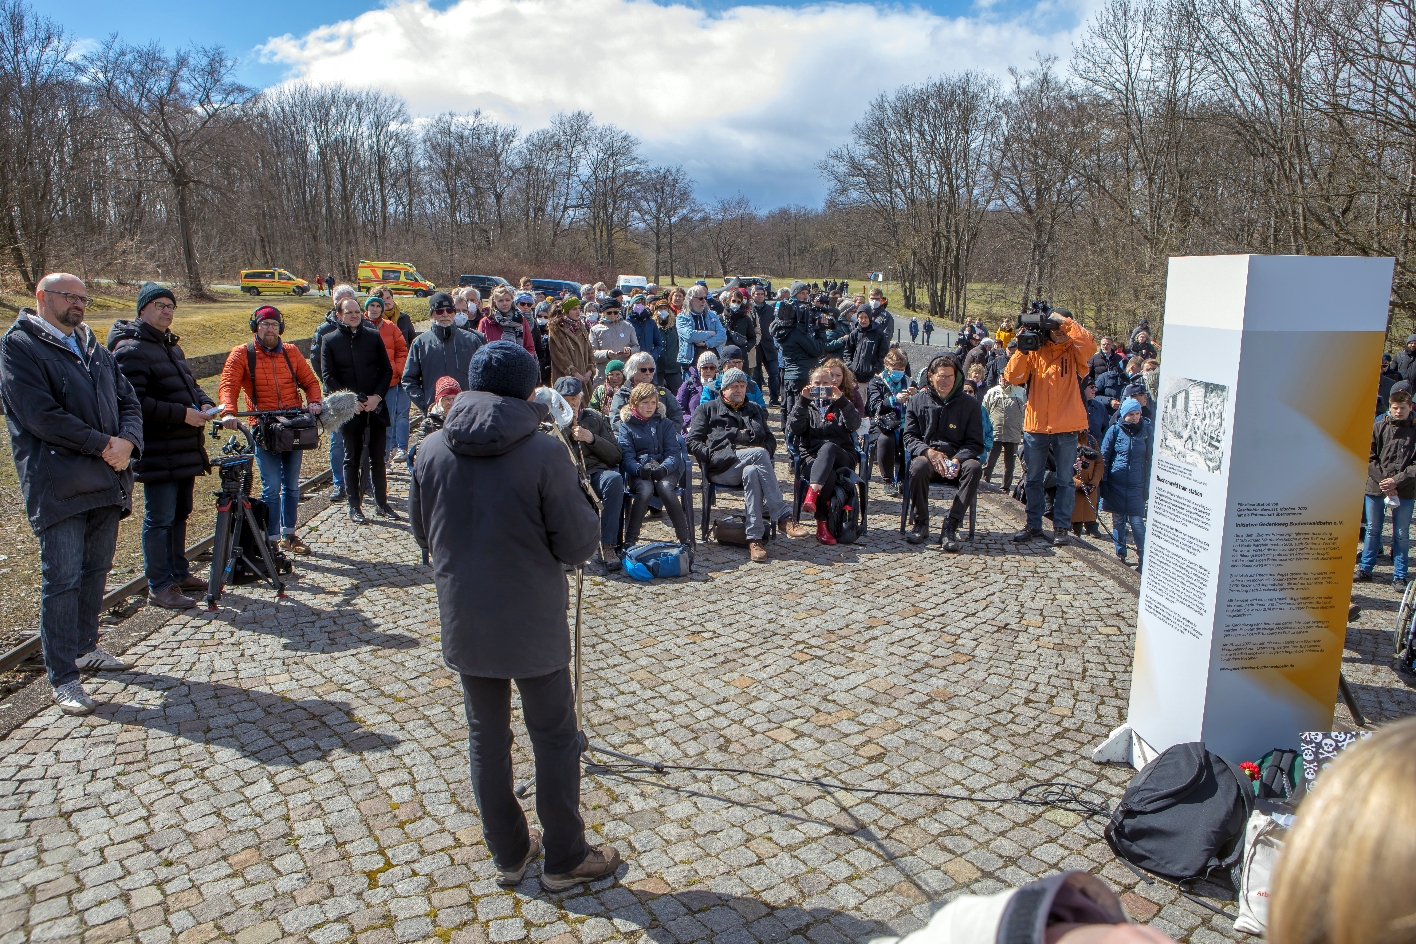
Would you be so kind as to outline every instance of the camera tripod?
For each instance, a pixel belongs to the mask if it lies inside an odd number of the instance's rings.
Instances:
[[[575,616],[573,634],[574,707],[581,755],[587,755],[593,753],[615,758],[630,763],[652,769],[661,773],[666,769],[664,763],[647,760],[596,744],[590,740],[585,732],[582,701],[583,688],[582,675],[582,620],[583,566],[577,566],[575,570]],[[524,798],[535,784],[535,776],[514,790],[516,796]],[[609,768],[586,759],[586,773],[603,772]]]
[[[214,532],[211,565],[205,602],[208,612],[215,612],[223,589],[233,576],[236,563],[239,559],[250,573],[265,574],[264,579],[273,586],[278,600],[286,596],[265,528],[261,527],[249,502],[256,442],[245,426],[237,426],[247,442],[243,446],[234,435],[225,443],[218,461],[221,488],[216,494],[218,512]],[[242,528],[249,528],[265,568],[257,566],[241,549]],[[217,425],[211,431],[212,439],[219,439],[221,426]]]

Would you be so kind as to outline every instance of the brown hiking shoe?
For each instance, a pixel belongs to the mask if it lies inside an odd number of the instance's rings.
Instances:
[[[543,845],[541,830],[531,827],[529,831],[529,838],[528,852],[520,863],[516,867],[500,869],[497,882],[504,886],[513,886],[518,884],[522,881],[531,862],[540,855]]]
[[[751,561],[760,563],[768,561],[768,554],[764,542],[760,540],[748,541]]]
[[[295,534],[288,534],[280,542],[281,549],[289,553],[301,555],[309,555],[311,551],[310,547]]]
[[[794,539],[812,536],[811,529],[796,522],[789,515],[783,517],[779,523],[779,530],[789,538]]]
[[[579,866],[567,873],[557,874],[543,872],[541,878],[542,887],[550,891],[562,891],[581,883],[595,880],[611,874],[616,870],[622,860],[616,847],[607,844],[599,847],[591,846],[588,854]]]
[[[193,607],[197,605],[197,601],[184,595],[174,586],[169,586],[159,593],[155,594],[149,592],[147,599],[148,604],[171,610],[179,610]]]

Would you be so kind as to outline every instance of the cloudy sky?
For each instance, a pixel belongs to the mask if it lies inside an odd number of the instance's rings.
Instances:
[[[719,0],[683,4],[645,0],[481,0],[360,2],[247,0],[241,4],[180,0],[38,0],[36,8],[60,21],[82,42],[100,41],[114,31],[130,42],[222,44],[242,58],[242,77],[254,86],[301,80],[375,86],[404,96],[415,116],[476,109],[529,130],[559,111],[584,109],[637,135],[651,161],[684,165],[709,198],[744,192],[760,207],[819,202],[825,190],[814,164],[843,140],[877,94],[938,74],[972,68],[1005,76],[1009,66],[1025,67],[1039,52],[1065,58],[1096,0],[948,0],[910,5],[858,2],[733,4]]]

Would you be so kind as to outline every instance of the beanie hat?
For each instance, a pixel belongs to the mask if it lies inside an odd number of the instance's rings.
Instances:
[[[1412,333],[1414,334],[1409,335],[1407,339],[1407,344],[1411,343],[1416,342],[1416,333]]]
[[[176,299],[174,294],[169,288],[154,282],[144,282],[140,288],[137,301],[137,311],[139,315],[145,307],[153,301],[159,298],[166,298],[172,301],[175,307]]]
[[[719,359],[716,353],[711,350],[706,350],[698,357],[697,364],[700,368],[706,365],[710,365],[716,367],[719,365]]]
[[[606,364],[605,371],[606,374],[616,371],[623,373],[625,366],[623,360],[615,359],[610,361]]]
[[[373,302],[380,304],[381,309],[385,307],[383,298],[377,294],[372,294],[365,300],[364,307],[366,312]]]
[[[584,391],[584,387],[582,383],[578,378],[571,376],[565,376],[556,380],[553,386],[556,392],[567,398],[582,395]]]
[[[468,389],[524,400],[529,399],[538,383],[540,370],[536,358],[518,344],[504,340],[498,340],[482,347],[474,354],[469,365],[468,378]]]
[[[601,302],[601,307],[602,311],[615,310],[619,310],[621,306],[620,298],[616,296],[611,296]]]
[[[791,283],[790,295],[794,296],[799,292],[803,290],[808,290],[809,286],[803,281],[798,280]]]
[[[448,292],[436,292],[429,298],[429,311],[435,310],[440,307],[455,307],[453,298]]]
[[[1140,395],[1149,395],[1149,392],[1143,383],[1134,383],[1127,386],[1123,391],[1123,397],[1134,398]]]
[[[734,345],[726,345],[720,349],[720,357],[723,362],[731,359],[744,360],[742,349]]]
[[[434,401],[442,399],[445,396],[459,394],[463,390],[456,379],[450,376],[443,376],[438,379],[434,387]]]
[[[637,294],[631,297],[630,302],[631,305],[645,303],[646,299],[644,294]]]
[[[276,307],[269,305],[264,305],[257,309],[253,314],[253,320],[257,323],[262,321],[271,319],[279,321],[283,321],[282,315]]]
[[[573,295],[566,298],[559,306],[562,313],[568,313],[581,305],[580,299]]]
[[[726,371],[722,377],[722,386],[724,387],[737,382],[747,383],[749,379],[747,374],[739,368],[733,368]]]
[[[1126,415],[1133,411],[1143,411],[1141,405],[1133,398],[1128,397],[1122,403],[1119,409],[1118,414],[1123,420]]]
[[[1408,398],[1412,396],[1412,387],[1410,383],[1404,380],[1396,383],[1388,390],[1387,396],[1388,400],[1397,395],[1403,395]]]

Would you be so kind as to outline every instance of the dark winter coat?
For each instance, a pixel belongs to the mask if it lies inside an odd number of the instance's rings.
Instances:
[[[139,320],[118,320],[111,328],[107,343],[119,368],[129,382],[142,405],[144,449],[142,457],[133,464],[138,482],[163,482],[185,479],[208,473],[210,466],[204,443],[205,426],[193,426],[184,422],[188,408],[205,409],[216,405],[194,380],[176,336]]]
[[[615,393],[608,407],[604,412],[612,427],[617,433],[621,422],[622,413],[633,390],[632,384],[624,383]],[[666,414],[676,425],[677,430],[682,431],[686,426],[685,414],[681,408],[678,400],[664,386],[657,386],[657,390],[660,403]]]
[[[753,308],[749,303],[740,307],[736,314],[729,306],[721,318],[728,335],[728,343],[740,347],[744,354],[744,360],[758,341],[758,331],[757,320]]]
[[[763,407],[747,399],[735,409],[721,397],[700,404],[691,422],[686,444],[689,453],[696,459],[704,463],[709,475],[718,475],[732,468],[736,462],[736,450],[740,448],[761,447],[775,455],[777,442],[769,427],[768,414]],[[745,439],[738,439],[742,430],[749,434]]]
[[[884,356],[889,351],[889,340],[885,333],[883,322],[873,318],[868,328],[857,325],[852,329],[847,341],[844,359],[859,382],[866,383],[883,369]]]
[[[617,440],[622,452],[621,468],[627,480],[637,477],[643,462],[650,459],[658,461],[668,470],[667,481],[675,481],[682,470],[683,443],[680,434],[681,425],[665,414],[665,399],[661,396],[655,415],[646,421],[638,417],[627,404],[619,411],[620,421],[617,428]]]
[[[772,338],[771,325],[775,315],[775,306],[767,301],[760,305],[753,305],[752,308],[757,321],[757,332],[759,352],[763,363],[768,366],[775,366],[778,359],[777,347]]]
[[[771,333],[780,350],[785,384],[790,388],[797,388],[804,384],[826,350],[826,346],[818,332],[809,327],[812,317],[809,307],[790,300],[779,305],[779,313],[792,305],[797,319],[785,322],[780,316],[771,324]]]
[[[581,410],[575,423],[593,435],[594,439],[588,443],[576,442],[581,451],[587,474],[619,469],[622,459],[622,452],[610,423],[601,413],[592,409],[586,408]]]
[[[954,385],[948,397],[941,397],[927,380],[910,399],[906,407],[903,431],[903,444],[908,455],[913,457],[923,456],[931,447],[960,462],[970,459],[980,459],[986,452],[981,408],[977,401],[961,393],[964,377],[956,369]]]
[[[1403,349],[1396,352],[1393,358],[1394,369],[1399,379],[1405,380],[1416,388],[1416,355]]]
[[[309,364],[316,376],[322,378],[321,361],[321,344],[326,335],[340,328],[340,321],[332,308],[326,315],[324,320],[316,329],[311,338]]]
[[[1133,341],[1130,347],[1130,356],[1139,356],[1145,359],[1152,359],[1157,357],[1157,350],[1154,345],[1150,342]]]
[[[471,676],[497,678],[535,678],[565,668],[571,659],[567,619],[568,591],[564,567],[586,562],[600,544],[600,517],[582,489],[574,463],[560,438],[537,431],[549,414],[543,405],[483,392],[467,392],[457,397],[442,428],[420,443],[409,489],[409,516],[414,539],[431,557],[440,615],[443,659],[451,670]]]
[[[435,324],[416,338],[410,346],[401,381],[414,403],[425,412],[431,408],[432,393],[438,379],[444,376],[452,376],[461,386],[466,384],[471,356],[485,343],[481,333],[460,330],[454,326],[439,326]]]
[[[683,369],[678,361],[679,341],[675,316],[671,315],[665,322],[659,322],[656,315],[654,319],[663,339],[663,349],[656,358],[656,377],[663,383],[672,389],[676,389],[682,381]]]
[[[113,436],[134,442],[133,460],[143,457],[142,405],[112,356],[85,324],[74,333],[87,364],[65,344],[29,319],[40,316],[24,308],[0,341],[0,386],[20,488],[25,497],[27,517],[35,533],[73,515],[108,506],[121,506],[124,516],[130,512],[134,472],[132,466],[117,473],[100,456]]]
[[[1132,383],[1132,379],[1121,366],[1100,375],[1096,379],[1096,397],[1102,400],[1107,409],[1109,414],[1115,410],[1110,404],[1111,400],[1123,401],[1125,388]]]
[[[853,457],[856,453],[856,443],[853,434],[860,426],[862,418],[851,399],[843,397],[828,405],[824,415],[811,400],[798,396],[793,401],[787,425],[802,455],[815,457],[824,443],[831,442],[845,450]]]
[[[370,395],[385,396],[392,379],[392,368],[385,345],[378,330],[362,322],[355,330],[342,325],[324,338],[321,362],[321,379],[327,391],[348,390],[359,395],[361,400]],[[342,427],[343,432],[361,430],[374,423],[387,427],[390,422],[385,400],[381,399],[375,412],[359,412]]]
[[[1396,421],[1387,414],[1374,423],[1365,494],[1373,497],[1382,495],[1379,482],[1387,478],[1395,479],[1398,496],[1402,500],[1416,498],[1416,424],[1410,416],[1402,421]]]
[[[1097,395],[1091,399],[1085,401],[1088,423],[1088,429],[1091,436],[1099,444],[1104,437],[1105,431],[1109,424],[1110,412],[1107,404],[1101,396]]]
[[[1089,377],[1098,378],[1109,371],[1117,369],[1122,365],[1124,358],[1120,352],[1116,351],[1109,355],[1099,350],[1088,359]]]
[[[660,329],[652,312],[646,307],[644,311],[636,315],[630,310],[627,314],[627,319],[634,329],[640,350],[650,353],[654,357],[657,369],[659,360],[665,349],[663,333]]]
[[[1101,510],[1125,516],[1143,516],[1146,512],[1153,438],[1151,421],[1143,418],[1134,432],[1121,423],[1109,427],[1102,441],[1101,452],[1106,471],[1101,487],[1102,501]]]
[[[702,398],[703,384],[697,368],[691,366],[675,395],[675,399],[680,408],[680,414],[685,430],[690,423]]]

